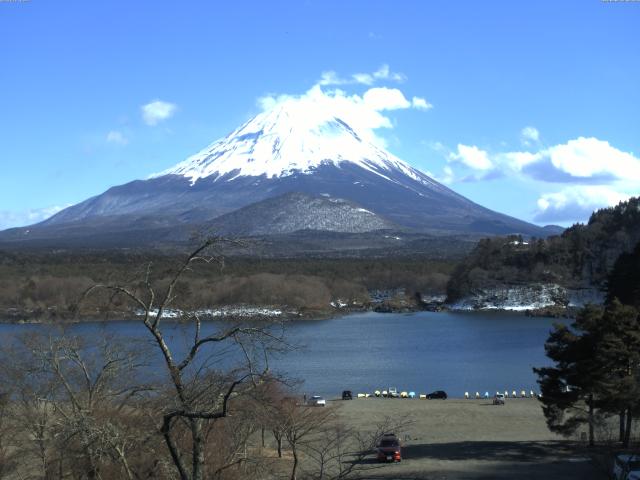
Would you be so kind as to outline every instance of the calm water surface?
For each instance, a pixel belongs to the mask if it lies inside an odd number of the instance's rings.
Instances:
[[[408,314],[382,314],[370,312],[331,319],[312,321],[295,321],[288,324],[286,331],[288,341],[300,348],[272,360],[271,368],[304,381],[301,391],[335,397],[345,388],[356,392],[369,392],[391,386],[420,393],[443,389],[455,397],[461,397],[465,392],[488,391],[492,394],[497,390],[538,390],[531,367],[549,365],[544,353],[544,343],[555,320],[526,317],[520,314],[467,312],[423,312]],[[130,338],[147,338],[148,334],[139,322],[87,323],[70,327],[71,332],[83,335],[94,335],[106,332]],[[20,332],[44,330],[49,327],[34,325],[0,325],[0,335],[6,339]],[[176,326],[167,330],[173,347],[182,351],[189,335]],[[216,323],[207,326],[214,329]]]
[[[290,374],[305,379],[305,390],[336,396],[343,388],[364,393],[394,385],[400,390],[423,392],[443,389],[453,396],[462,396],[465,392],[506,390],[537,390],[532,367],[549,364],[544,352],[544,343],[553,324],[552,319],[532,318],[518,314],[466,312],[446,313],[421,312],[410,314],[386,314],[368,313],[312,323],[297,323],[290,328],[290,337],[309,346],[305,350],[291,354],[279,360],[278,365]]]

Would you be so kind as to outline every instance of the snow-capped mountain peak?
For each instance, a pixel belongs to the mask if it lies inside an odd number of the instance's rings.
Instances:
[[[344,121],[328,112],[305,111],[303,105],[286,101],[256,116],[224,138],[217,141],[173,167],[153,176],[178,175],[189,178],[192,184],[203,178],[228,181],[244,176],[284,177],[297,173],[310,173],[320,165],[331,164],[338,166],[343,162],[350,162],[387,179],[385,172],[397,170],[422,183],[432,184],[429,178],[419,172],[403,161],[368,141]]]
[[[449,233],[498,234],[520,233],[540,236],[545,233],[540,228],[484,208],[463,197],[371,142],[371,131],[365,127],[369,117],[352,116],[348,111],[336,112],[331,105],[314,105],[285,99],[271,109],[258,115],[230,134],[170,169],[145,180],[138,180],[112,187],[103,193],[64,210],[36,226],[8,234],[14,241],[23,241],[25,234],[34,241],[40,239],[75,238],[83,245],[93,237],[98,242],[123,238],[135,245],[144,240],[154,242],[160,234],[181,239],[194,228],[257,235],[287,233],[294,229],[339,232],[367,232],[389,228],[409,229],[436,235]],[[358,244],[349,244],[349,248],[359,249]],[[344,204],[333,204],[343,198]]]

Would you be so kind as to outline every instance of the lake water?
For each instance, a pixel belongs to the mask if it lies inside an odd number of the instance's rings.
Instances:
[[[300,389],[308,394],[319,394],[332,398],[346,388],[355,392],[371,392],[393,386],[403,390],[425,393],[435,390],[446,390],[451,397],[462,397],[465,391],[493,394],[497,391],[538,390],[532,367],[550,364],[544,353],[544,343],[555,320],[527,317],[521,314],[490,312],[423,312],[407,314],[385,314],[369,312],[324,320],[289,322],[286,328],[287,341],[301,347],[271,360],[272,369],[305,381]],[[85,323],[72,326],[70,332],[92,336],[106,332],[133,339],[149,337],[139,321],[110,323]],[[38,331],[49,327],[35,325],[0,325],[0,333],[5,340],[20,332]],[[186,337],[180,328],[168,329],[170,341],[176,349],[183,350]],[[208,328],[214,328],[217,324],[211,323]]]

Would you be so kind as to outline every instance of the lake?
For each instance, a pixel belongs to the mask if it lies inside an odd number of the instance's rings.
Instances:
[[[271,369],[305,381],[300,389],[309,395],[320,394],[330,398],[339,396],[342,390],[352,390],[354,394],[392,387],[418,393],[444,389],[451,397],[462,397],[465,391],[493,394],[497,391],[538,390],[532,367],[550,364],[544,353],[544,343],[555,319],[535,318],[516,313],[490,312],[424,312],[401,314],[368,312],[323,320],[292,321],[286,325],[287,340],[300,348],[272,359]],[[82,335],[94,335],[106,332],[128,338],[148,338],[148,334],[139,321],[107,323],[84,323],[68,327],[71,332]],[[2,324],[0,333],[5,340],[20,332],[46,330],[47,326]],[[166,324],[170,341],[176,349],[184,351],[185,335],[177,326]],[[218,324],[210,322],[206,329],[214,329]]]

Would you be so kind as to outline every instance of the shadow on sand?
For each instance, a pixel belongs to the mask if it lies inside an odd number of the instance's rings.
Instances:
[[[368,458],[363,462],[365,470],[360,478],[389,478],[409,480],[465,480],[514,479],[556,479],[599,480],[608,478],[605,470],[590,457],[594,453],[583,446],[565,442],[532,442],[467,441],[435,444],[408,444],[403,447],[403,463],[379,469],[374,467],[375,458]]]
[[[467,441],[465,442],[445,443],[406,445],[403,449],[403,457],[407,459],[428,458],[436,460],[447,460],[451,461],[472,459],[477,460],[496,460],[522,462],[534,462],[541,459],[547,459],[554,457],[575,455],[579,451],[585,451],[581,447],[565,442],[537,442],[515,441],[509,442],[487,441]]]

